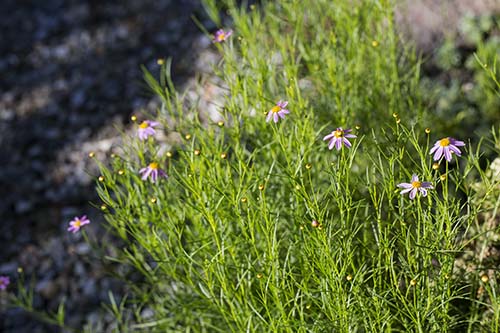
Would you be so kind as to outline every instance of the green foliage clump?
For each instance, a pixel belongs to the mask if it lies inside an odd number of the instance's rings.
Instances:
[[[233,36],[216,45],[222,61],[213,69],[225,93],[211,101],[219,112],[220,120],[204,122],[198,105],[175,91],[169,76],[169,63],[162,64],[158,79],[145,70],[145,80],[164,102],[156,117],[167,134],[178,139],[166,148],[152,138],[142,141],[132,137],[109,168],[102,166],[103,181],[98,183],[98,192],[107,209],[106,218],[110,229],[127,244],[112,259],[134,268],[141,278],[123,277],[130,282],[131,294],[118,306],[114,299],[110,308],[119,322],[120,331],[153,332],[376,332],[499,331],[498,274],[477,266],[460,271],[457,262],[470,244],[468,236],[476,237],[479,211],[491,208],[492,193],[498,188],[500,180],[484,172],[483,154],[499,154],[497,132],[489,140],[466,133],[456,139],[480,144],[462,147],[462,157],[453,154],[453,160],[434,162],[429,151],[435,141],[449,136],[458,128],[444,125],[451,115],[426,111],[427,96],[421,87],[419,62],[412,50],[403,46],[394,29],[394,10],[390,1],[262,1],[261,6],[241,7],[230,1],[205,0],[205,6],[214,23],[221,24],[220,11],[227,12],[232,20]],[[339,127],[354,129],[353,147],[329,150],[323,137]],[[426,197],[420,194],[413,200],[401,195],[397,184],[410,181],[413,174],[433,184]],[[138,171],[155,161],[170,176],[155,182],[141,179]],[[266,121],[266,114],[281,100],[287,100],[290,113],[277,123]]]

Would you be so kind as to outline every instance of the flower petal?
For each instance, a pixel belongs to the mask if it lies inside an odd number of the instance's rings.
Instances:
[[[449,162],[452,160],[452,156],[450,151],[449,148],[450,147],[443,147],[444,155],[445,155],[445,159]]]
[[[402,195],[407,193],[413,190],[413,188],[405,188],[407,189],[403,189],[400,193]]]
[[[344,137],[343,140],[344,145],[348,147],[349,148],[352,146],[350,142]]]
[[[334,137],[334,134],[333,133],[326,135],[323,139],[323,140],[327,140]]]
[[[266,122],[269,122],[271,120],[273,113],[274,112],[270,111],[269,112],[266,118]]]
[[[411,188],[409,189],[413,188],[412,184],[408,183],[401,183],[396,185],[398,186],[396,187],[403,188]]]
[[[413,188],[410,193],[409,196],[412,201],[415,197],[417,192],[417,188]]]
[[[436,151],[435,151],[433,159],[436,161],[440,160],[441,156],[442,158],[443,152],[443,147],[441,146],[440,145]]]

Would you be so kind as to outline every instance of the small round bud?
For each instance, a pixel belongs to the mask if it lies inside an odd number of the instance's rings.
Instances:
[[[17,271],[19,274],[23,273],[23,268],[22,267],[18,267],[17,270]]]
[[[199,149],[195,149],[197,150],[194,150],[194,154],[197,156],[200,155],[201,151]]]
[[[162,65],[166,62],[165,61],[163,58],[159,58],[157,61],[157,64],[161,66]]]
[[[216,124],[220,127],[223,127],[224,126],[224,122],[222,121],[220,121]]]
[[[303,228],[305,227],[301,225],[299,228],[301,230],[305,229]]]
[[[395,118],[398,118],[398,113],[394,113],[391,115]]]
[[[89,158],[91,158],[95,157],[95,153],[93,152],[89,152],[88,155]]]
[[[137,120],[137,117],[134,115],[131,116],[131,121],[134,122],[138,121]]]
[[[440,177],[441,182],[442,181],[446,180],[447,177],[446,174],[442,174]]]
[[[445,274],[444,277],[444,278],[448,280],[449,278],[450,280],[450,275],[449,274]]]
[[[318,228],[317,226],[318,230],[323,230],[323,225],[321,224],[319,224]]]
[[[121,175],[123,175],[125,173],[124,170],[120,169],[119,171],[118,169],[118,174]]]
[[[490,280],[489,279],[488,275],[484,274],[481,276],[481,281],[484,283],[486,283]]]
[[[186,134],[185,137],[186,141],[187,140],[191,139],[191,134]]]
[[[258,188],[261,192],[264,188],[264,185],[262,184],[261,183],[258,187]]]
[[[314,219],[311,223],[311,225],[314,229],[315,228],[319,226],[319,222],[315,220]]]
[[[425,131],[426,134],[428,134],[432,131],[431,130],[430,128],[426,128]]]
[[[307,170],[310,170],[312,168],[312,164],[311,163],[307,163],[305,166]]]
[[[411,286],[415,286],[417,283],[417,281],[413,279],[411,281],[410,279],[410,284]]]
[[[259,279],[262,279],[263,278],[263,274],[259,273],[258,273],[256,277]]]
[[[400,124],[401,120],[400,118],[397,118],[396,121],[397,124]]]
[[[103,211],[107,210],[107,206],[104,204],[103,203],[100,207],[101,210]]]
[[[117,155],[113,153],[109,156],[112,158],[116,158],[117,156]]]
[[[357,130],[358,130],[362,127],[360,125],[356,125],[355,128]]]
[[[247,201],[247,199],[248,198],[245,197],[241,198],[241,202],[244,203],[248,202]]]
[[[157,198],[154,197],[150,199],[150,202],[154,204],[155,203],[157,202]]]
[[[311,307],[311,305],[309,304],[308,305],[307,303],[306,308],[308,311]]]
[[[166,155],[169,159],[170,158],[173,156],[172,152],[168,151],[167,153],[166,151]]]
[[[98,179],[99,182],[103,182],[104,181],[104,177],[103,176],[99,176]]]
[[[301,189],[301,186],[297,184],[295,187],[295,188],[297,191]]]
[[[434,170],[440,169],[439,168],[439,163],[433,163],[432,168]]]
[[[371,44],[372,44],[373,47],[377,47],[379,44],[379,42],[375,40],[373,40]]]
[[[347,281],[351,281],[353,277],[351,276],[353,275],[348,274],[346,278]]]
[[[227,158],[227,154],[225,153],[221,153],[220,157],[222,158],[220,159],[226,159]]]

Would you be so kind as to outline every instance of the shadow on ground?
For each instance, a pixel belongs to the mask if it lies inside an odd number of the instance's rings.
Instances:
[[[151,95],[143,83],[140,63],[154,70],[158,57],[173,56],[174,77],[179,85],[193,74],[191,64],[207,41],[193,22],[191,16],[204,17],[199,1],[193,0],[90,1],[68,0],[3,0],[0,5],[0,121],[0,217],[0,242],[4,245],[0,254],[0,274],[15,276],[19,265],[28,273],[36,273],[38,282],[35,289],[43,296],[36,302],[39,307],[54,308],[62,294],[68,294],[69,322],[78,326],[83,321],[86,308],[95,309],[112,287],[113,281],[101,282],[101,273],[96,273],[93,266],[80,261],[77,255],[85,255],[89,250],[80,238],[70,238],[65,229],[72,216],[87,212],[92,216],[99,216],[90,208],[89,201],[96,201],[93,178],[85,173],[86,150],[108,150],[120,133],[114,125],[124,125],[133,112],[150,109]],[[45,332],[44,327],[28,319],[18,311],[9,310],[0,322],[0,332]]]

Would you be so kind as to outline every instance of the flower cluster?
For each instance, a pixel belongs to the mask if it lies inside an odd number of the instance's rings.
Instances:
[[[139,170],[139,174],[140,173],[142,177],[140,178],[143,180],[147,180],[149,177],[153,183],[157,181],[160,177],[167,178],[169,178],[168,177],[165,171],[160,168],[158,163],[156,162],[152,162],[146,167]]]
[[[399,187],[404,189],[400,193],[403,194],[409,193],[409,197],[413,200],[418,192],[420,192],[424,197],[427,196],[427,189],[433,189],[432,183],[428,182],[423,182],[419,181],[419,177],[415,174],[413,174],[411,179],[411,183],[401,183],[397,185]]]
[[[152,121],[148,120],[145,120],[140,124],[138,129],[137,134],[140,140],[144,140],[148,139],[149,136],[153,136],[156,132],[154,128],[160,124],[157,122]]]
[[[10,283],[10,278],[7,276],[0,276],[0,291],[2,290],[6,290],[8,286]]]
[[[85,225],[90,224],[90,220],[88,219],[86,215],[84,215],[80,217],[76,217],[71,221],[69,222],[69,226],[70,225],[67,230],[70,232],[74,233],[78,232],[81,228],[81,227]]]
[[[452,153],[456,154],[457,156],[461,156],[461,152],[458,147],[465,146],[465,143],[450,137],[447,137],[437,141],[436,142],[430,151],[430,154],[434,154],[434,160],[436,161],[440,160],[443,155],[449,163],[452,159]]]
[[[436,161],[440,161],[443,155],[447,162],[449,162],[452,160],[452,154],[456,154],[457,156],[461,156],[461,152],[458,147],[465,146],[465,143],[450,137],[445,137],[445,138],[438,140],[430,150],[430,154],[434,154],[433,158],[435,162]],[[396,186],[404,189],[399,193],[402,195],[409,193],[409,197],[413,200],[419,192],[423,197],[427,196],[427,189],[433,189],[432,183],[428,182],[421,182],[416,174],[412,174],[411,183],[401,183]],[[433,165],[433,169],[437,169],[439,166],[438,162]]]
[[[215,32],[213,42],[216,43],[221,43],[227,40],[232,34],[233,33],[232,30],[225,31],[222,29],[220,29]]]
[[[272,118],[275,123],[277,123],[279,119],[279,118],[284,119],[285,119],[285,115],[290,113],[289,110],[288,110],[284,108],[288,105],[288,101],[279,101],[268,113],[266,120],[266,122],[269,122]]]
[[[340,127],[339,127],[323,138],[324,141],[329,140],[328,147],[331,151],[334,147],[339,151],[342,147],[344,145],[349,148],[352,146],[350,142],[346,139],[351,138],[356,138],[357,136],[352,134],[348,134],[353,130],[349,129],[344,130]]]

